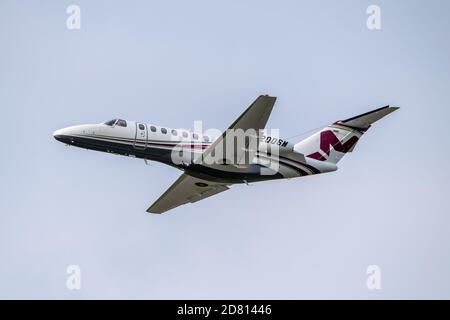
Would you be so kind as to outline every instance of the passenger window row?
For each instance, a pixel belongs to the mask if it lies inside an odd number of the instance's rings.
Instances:
[[[185,131],[181,131],[181,134],[183,138],[188,138],[189,134]],[[192,136],[194,140],[198,140],[199,138],[198,134],[196,133],[192,133]],[[172,129],[171,132],[172,135],[177,136],[178,136],[178,132],[176,129]],[[167,134],[168,130],[165,128],[161,128],[160,130],[162,134]],[[150,128],[151,132],[156,132],[157,130],[157,128],[156,127],[152,125]],[[203,136],[203,138],[205,142],[209,142],[210,140],[211,139],[207,136]]]

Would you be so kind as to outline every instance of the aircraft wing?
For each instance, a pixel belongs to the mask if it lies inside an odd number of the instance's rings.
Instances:
[[[203,152],[203,153],[195,162],[198,164],[206,165],[211,167],[218,164],[214,161],[217,154],[226,154],[226,160],[232,160],[231,164],[238,164],[247,165],[251,163],[259,143],[260,130],[264,129],[268,120],[277,97],[271,97],[267,95],[261,95],[241,114],[217,140]],[[233,144],[233,140],[238,136],[249,129],[253,129],[255,134],[247,136],[243,144]],[[229,142],[233,146],[234,152],[233,159],[229,159],[230,152],[227,147]]]
[[[196,178],[183,173],[160,198],[147,209],[147,212],[152,213],[163,213],[178,206],[188,203],[193,203],[219,193],[230,189],[224,184],[217,183]]]

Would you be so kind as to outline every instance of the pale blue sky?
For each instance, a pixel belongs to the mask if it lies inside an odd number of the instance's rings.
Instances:
[[[0,104],[3,117],[0,198],[0,298],[441,298],[450,298],[449,174],[447,167],[449,155],[450,42],[450,2],[443,1],[182,1],[0,1]],[[343,159],[337,172],[319,176],[241,186],[204,201],[182,207],[162,216],[146,214],[145,209],[181,174],[175,169],[155,163],[146,167],[143,161],[66,147],[52,138],[52,131],[65,126],[84,123],[97,123],[116,117],[176,127],[191,127],[194,120],[202,120],[207,127],[225,128],[262,92],[279,97],[268,125],[287,137],[388,104],[398,105],[401,109],[375,125],[361,140],[354,152]],[[82,291],[70,291],[65,287],[67,265],[78,264],[82,271]],[[366,288],[366,266],[378,264],[382,271],[382,290],[372,292]],[[81,31],[69,31],[66,27],[66,6],[78,3],[82,13]],[[366,8],[372,3],[381,6],[382,30],[368,31]]]

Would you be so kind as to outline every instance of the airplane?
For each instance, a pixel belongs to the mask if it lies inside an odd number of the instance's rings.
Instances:
[[[279,179],[287,179],[330,172],[337,170],[337,164],[346,153],[352,152],[356,144],[364,133],[378,120],[398,109],[389,105],[347,119],[334,122],[301,141],[294,143],[274,135],[267,134],[265,127],[277,98],[267,95],[260,95],[225,131],[216,137],[181,129],[177,129],[121,119],[115,119],[99,124],[77,125],[54,131],[54,138],[67,145],[142,159],[160,162],[181,170],[182,174],[147,210],[147,212],[160,214],[184,204],[196,202],[225,191],[232,185]]]

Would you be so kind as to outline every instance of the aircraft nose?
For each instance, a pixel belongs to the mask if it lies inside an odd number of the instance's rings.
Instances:
[[[54,131],[53,135],[56,139],[56,137],[62,135],[62,131],[64,130],[60,129],[55,131]]]
[[[53,133],[54,138],[57,140],[66,144],[70,144],[71,145],[75,143],[78,139],[80,135],[82,136],[86,134],[95,134],[98,127],[97,125],[91,125],[87,124],[89,125],[79,125],[67,127],[57,130]]]
[[[67,144],[70,143],[71,138],[69,134],[68,133],[66,128],[64,128],[62,129],[56,130],[53,134],[53,136],[56,140]]]

